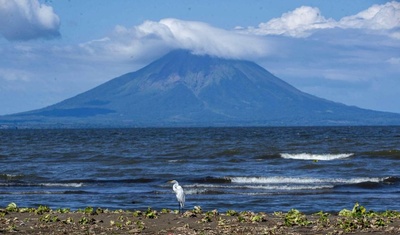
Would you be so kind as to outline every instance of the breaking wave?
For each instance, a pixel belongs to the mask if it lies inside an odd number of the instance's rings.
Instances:
[[[185,190],[185,194],[222,194],[226,192],[220,189],[229,190],[233,190],[239,193],[244,190],[250,189],[255,190],[280,190],[284,191],[297,190],[311,190],[326,189],[333,188],[333,185],[281,185],[277,184],[269,185],[223,185],[198,184],[194,185],[186,185]]]
[[[83,183],[32,183],[14,182],[9,182],[7,183],[0,183],[0,186],[7,187],[74,187],[72,188],[82,187],[83,185]]]
[[[353,153],[333,154],[316,154],[302,153],[298,154],[280,153],[281,157],[286,159],[305,160],[313,160],[328,161],[342,159],[350,157],[354,155]]]
[[[399,181],[399,177],[366,177],[344,178],[321,178],[299,177],[286,177],[275,176],[271,177],[233,177],[213,178],[211,180],[200,182],[199,179],[197,183],[184,185],[185,191],[188,194],[250,194],[254,194],[272,192],[295,192],[304,191],[327,190],[344,187],[363,188],[369,188],[380,187],[389,184],[393,184]],[[208,176],[206,179],[210,179]]]
[[[346,184],[355,184],[365,182],[382,182],[387,178],[382,178],[374,177],[376,178],[368,177],[362,177],[346,179],[344,178],[323,178],[291,177],[232,177],[230,179],[232,183],[237,183],[244,184],[248,183],[253,184],[319,184],[323,183]]]

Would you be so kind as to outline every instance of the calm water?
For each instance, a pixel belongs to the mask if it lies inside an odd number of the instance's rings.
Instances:
[[[54,209],[67,207],[73,209],[90,206],[113,209],[160,209],[165,208],[176,209],[178,205],[168,180],[177,179],[186,191],[186,208],[191,209],[198,204],[205,210],[217,209],[222,212],[231,209],[242,211],[247,210],[268,212],[279,211],[285,212],[293,208],[309,213],[320,211],[338,211],[344,208],[350,209],[357,202],[371,210],[400,209],[400,127],[287,127],[283,128],[221,128],[125,129],[33,130],[0,130],[0,207],[4,207],[12,201],[21,207],[34,207],[46,205]]]

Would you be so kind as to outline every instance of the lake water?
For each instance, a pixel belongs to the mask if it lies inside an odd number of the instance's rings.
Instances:
[[[54,209],[61,208],[77,209],[89,206],[112,209],[143,210],[149,207],[156,209],[177,209],[178,204],[168,180],[176,179],[183,187],[186,194],[186,210],[200,205],[205,210],[225,211],[231,209],[239,211],[251,210],[268,212],[285,211],[295,208],[307,214],[320,211],[337,212],[344,208],[351,209],[356,202],[372,210],[383,211],[388,209],[400,210],[400,127],[269,127],[255,128],[146,128],[124,129],[62,129],[40,130],[0,130],[0,207],[5,207],[12,201],[20,207],[34,207],[46,205]]]

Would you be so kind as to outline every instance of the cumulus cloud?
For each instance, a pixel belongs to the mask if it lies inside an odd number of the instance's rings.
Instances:
[[[59,30],[60,20],[58,16],[53,12],[53,8],[47,5],[38,3],[38,0],[0,0],[0,33],[8,40],[27,40],[39,38],[51,38],[60,36]]]
[[[319,9],[315,7],[303,6],[283,14],[280,18],[274,18],[267,22],[258,24],[258,27],[252,27],[244,28],[238,27],[238,31],[246,33],[261,35],[281,35],[295,37],[307,37],[317,30],[334,28],[349,29],[363,29],[382,32],[386,30],[389,36],[399,39],[400,17],[400,3],[395,1],[380,5],[374,5],[367,9],[358,13],[358,14],[344,17],[338,21],[336,21],[330,18],[326,19],[321,13]]]
[[[319,29],[330,28],[334,27],[335,21],[332,19],[327,19],[322,16],[320,10],[315,7],[303,6],[291,11],[283,14],[280,18],[276,18],[272,19],[268,22],[259,24],[257,28],[252,27],[248,28],[248,32],[260,35],[283,35],[295,37],[305,37],[310,35],[312,30]]]
[[[122,56],[141,57],[145,56],[150,52],[160,54],[172,49],[186,49],[198,54],[207,54],[227,58],[248,59],[263,56],[268,53],[266,41],[258,36],[241,34],[236,31],[232,31],[216,28],[202,22],[177,20],[179,19],[166,18],[168,19],[163,19],[158,22],[152,21],[146,21],[140,25],[130,28],[119,26],[115,28],[113,34],[105,38],[81,44],[80,47],[90,53],[97,54]]]
[[[395,1],[380,5],[374,5],[367,9],[355,15],[351,16],[343,17],[337,24],[338,27],[345,28],[360,28],[376,30],[385,30],[400,27],[400,3]]]

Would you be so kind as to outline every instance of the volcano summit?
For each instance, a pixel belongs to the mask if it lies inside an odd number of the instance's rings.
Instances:
[[[334,102],[319,98],[303,92],[286,83],[255,63],[248,61],[217,58],[206,55],[195,55],[185,50],[177,50],[169,53],[141,69],[118,77],[90,90],[56,104],[40,109],[27,112],[0,117],[0,124],[6,125],[73,126],[119,126],[123,127],[134,126],[254,126],[339,125],[400,125],[400,114],[381,112],[363,109]]]

